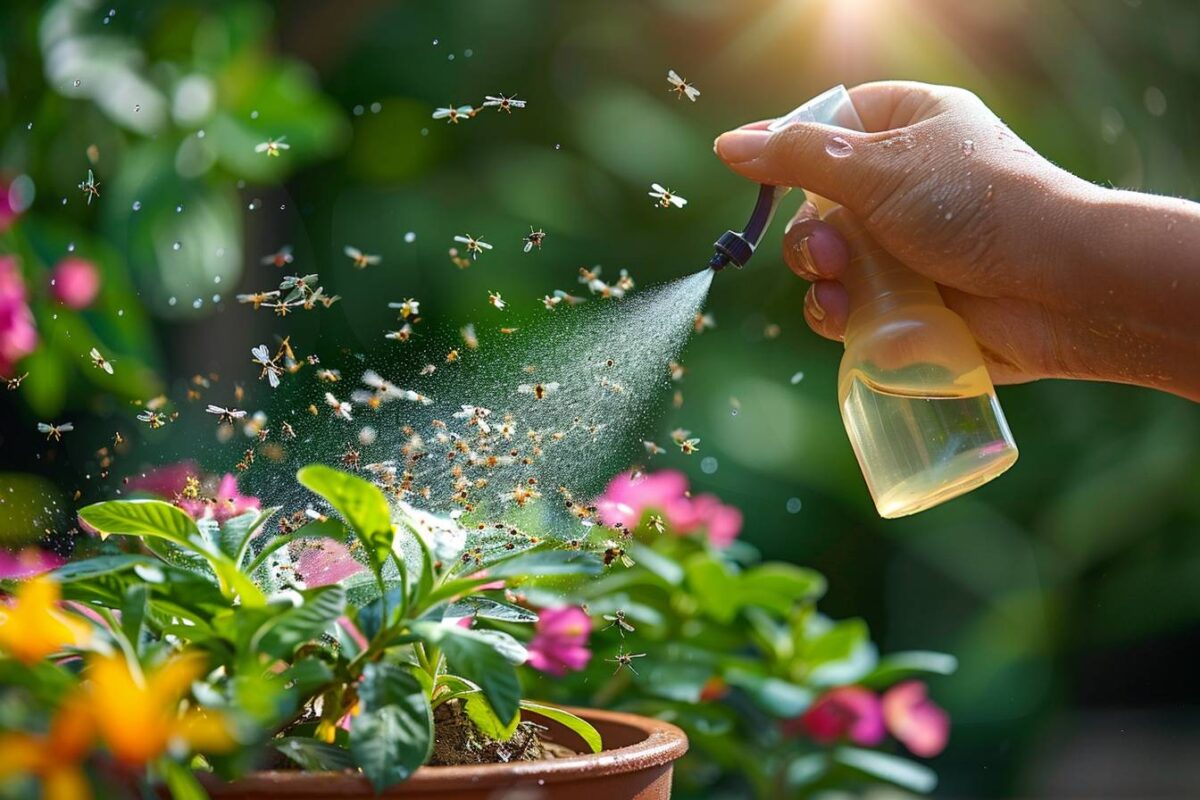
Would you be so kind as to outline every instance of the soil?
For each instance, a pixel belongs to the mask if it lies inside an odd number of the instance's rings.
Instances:
[[[434,749],[429,764],[437,766],[519,762],[577,755],[574,751],[555,743],[541,740],[540,732],[545,728],[526,720],[519,723],[514,734],[508,741],[498,742],[484,735],[467,716],[456,699],[438,706],[434,713],[435,729]]]

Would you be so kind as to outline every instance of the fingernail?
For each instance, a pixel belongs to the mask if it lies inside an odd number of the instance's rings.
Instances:
[[[821,306],[817,298],[816,285],[810,288],[805,297],[805,304],[812,318],[817,321],[821,321],[826,317],[826,312]]]
[[[794,246],[797,253],[800,258],[803,270],[816,277],[817,273],[814,261],[809,244],[812,237],[811,234],[801,238]]]
[[[751,160],[757,157],[762,153],[771,134],[767,131],[759,130],[737,130],[723,133],[715,142],[716,153],[727,162],[734,163],[739,163]]]
[[[713,145],[713,150],[714,154],[719,154],[718,149],[718,144],[720,137],[714,138]]]

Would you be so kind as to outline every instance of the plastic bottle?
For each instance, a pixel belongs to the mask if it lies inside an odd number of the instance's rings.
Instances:
[[[850,311],[838,381],[838,399],[845,427],[879,514],[887,519],[913,514],[967,492],[1000,475],[1016,461],[1018,452],[978,347],[962,318],[945,307],[935,283],[910,270],[873,242],[861,227],[852,225],[851,262],[842,280],[848,291]],[[844,87],[837,86],[772,124],[773,131],[801,119],[861,130],[865,129]],[[809,195],[826,212],[832,204]],[[854,157],[851,151],[839,151],[838,157]]]

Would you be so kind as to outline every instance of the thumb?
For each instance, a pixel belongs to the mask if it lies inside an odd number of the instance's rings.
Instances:
[[[881,141],[895,136],[897,132],[867,133],[814,123],[799,122],[774,132],[765,129],[765,122],[723,133],[715,140],[714,151],[735,172],[758,183],[799,187],[831,200],[850,209],[860,216],[868,216],[878,200],[881,188],[896,184],[894,176],[903,174],[906,150],[881,146]]]

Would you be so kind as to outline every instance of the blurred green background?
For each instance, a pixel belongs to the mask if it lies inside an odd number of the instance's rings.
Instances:
[[[545,314],[536,299],[556,288],[576,291],[579,265],[628,268],[642,286],[670,280],[701,267],[717,234],[744,221],[756,192],[712,156],[709,142],[724,129],[784,112],[830,85],[891,77],[961,85],[976,91],[1035,149],[1094,182],[1196,198],[1200,181],[1199,5],[1185,0],[951,2],[947,0],[665,0],[654,2],[89,2],[51,3],[8,2],[0,13],[0,175],[7,186],[37,187],[32,205],[0,238],[0,253],[18,253],[39,330],[39,346],[18,368],[31,374],[17,392],[0,392],[0,533],[9,544],[66,531],[75,505],[112,492],[118,475],[189,455],[225,471],[238,450],[211,449],[212,421],[182,400],[190,375],[219,371],[224,389],[206,399],[233,406],[230,379],[246,384],[249,408],[267,400],[244,353],[281,331],[332,366],[391,345],[379,336],[396,319],[381,301],[417,296],[425,313],[450,329],[485,316],[486,290],[499,290],[521,318]],[[745,536],[772,557],[811,565],[829,576],[828,614],[865,616],[883,650],[926,648],[954,652],[962,668],[932,687],[955,721],[950,749],[935,761],[944,797],[1185,796],[1200,793],[1200,696],[1193,668],[1200,644],[1200,415],[1192,403],[1130,387],[1042,382],[999,392],[1022,455],[1007,476],[956,502],[899,522],[876,518],[839,421],[834,386],[840,348],[809,333],[800,316],[803,289],[774,253],[780,225],[749,270],[718,276],[708,304],[719,325],[689,345],[683,407],[665,411],[660,431],[683,425],[702,437],[704,460],[672,454],[662,460],[746,512]],[[292,243],[297,266],[345,298],[331,309],[280,319],[232,303],[234,293],[270,288],[281,273],[258,258]],[[50,269],[69,253],[94,261],[104,276],[99,298],[86,311],[71,311],[48,299]],[[435,106],[471,104],[500,91],[530,102],[509,118],[489,110],[459,126],[429,119]],[[162,391],[185,413],[163,433],[134,423],[137,405]],[[497,247],[467,271],[452,266],[446,253],[458,233],[480,234]],[[657,180],[690,200],[685,210],[656,210],[645,194]],[[347,242],[384,257],[381,267],[356,272],[340,251]],[[60,447],[45,442],[34,423],[69,420],[77,426]],[[670,67],[702,90],[695,105],[667,92]],[[254,143],[285,134],[292,149],[276,160],[253,154]],[[544,250],[523,256],[519,240],[531,225],[548,231]],[[75,186],[94,167],[103,194],[89,206]],[[85,353],[95,344],[115,360],[116,376],[92,368]],[[124,436],[107,480],[97,450]]]

